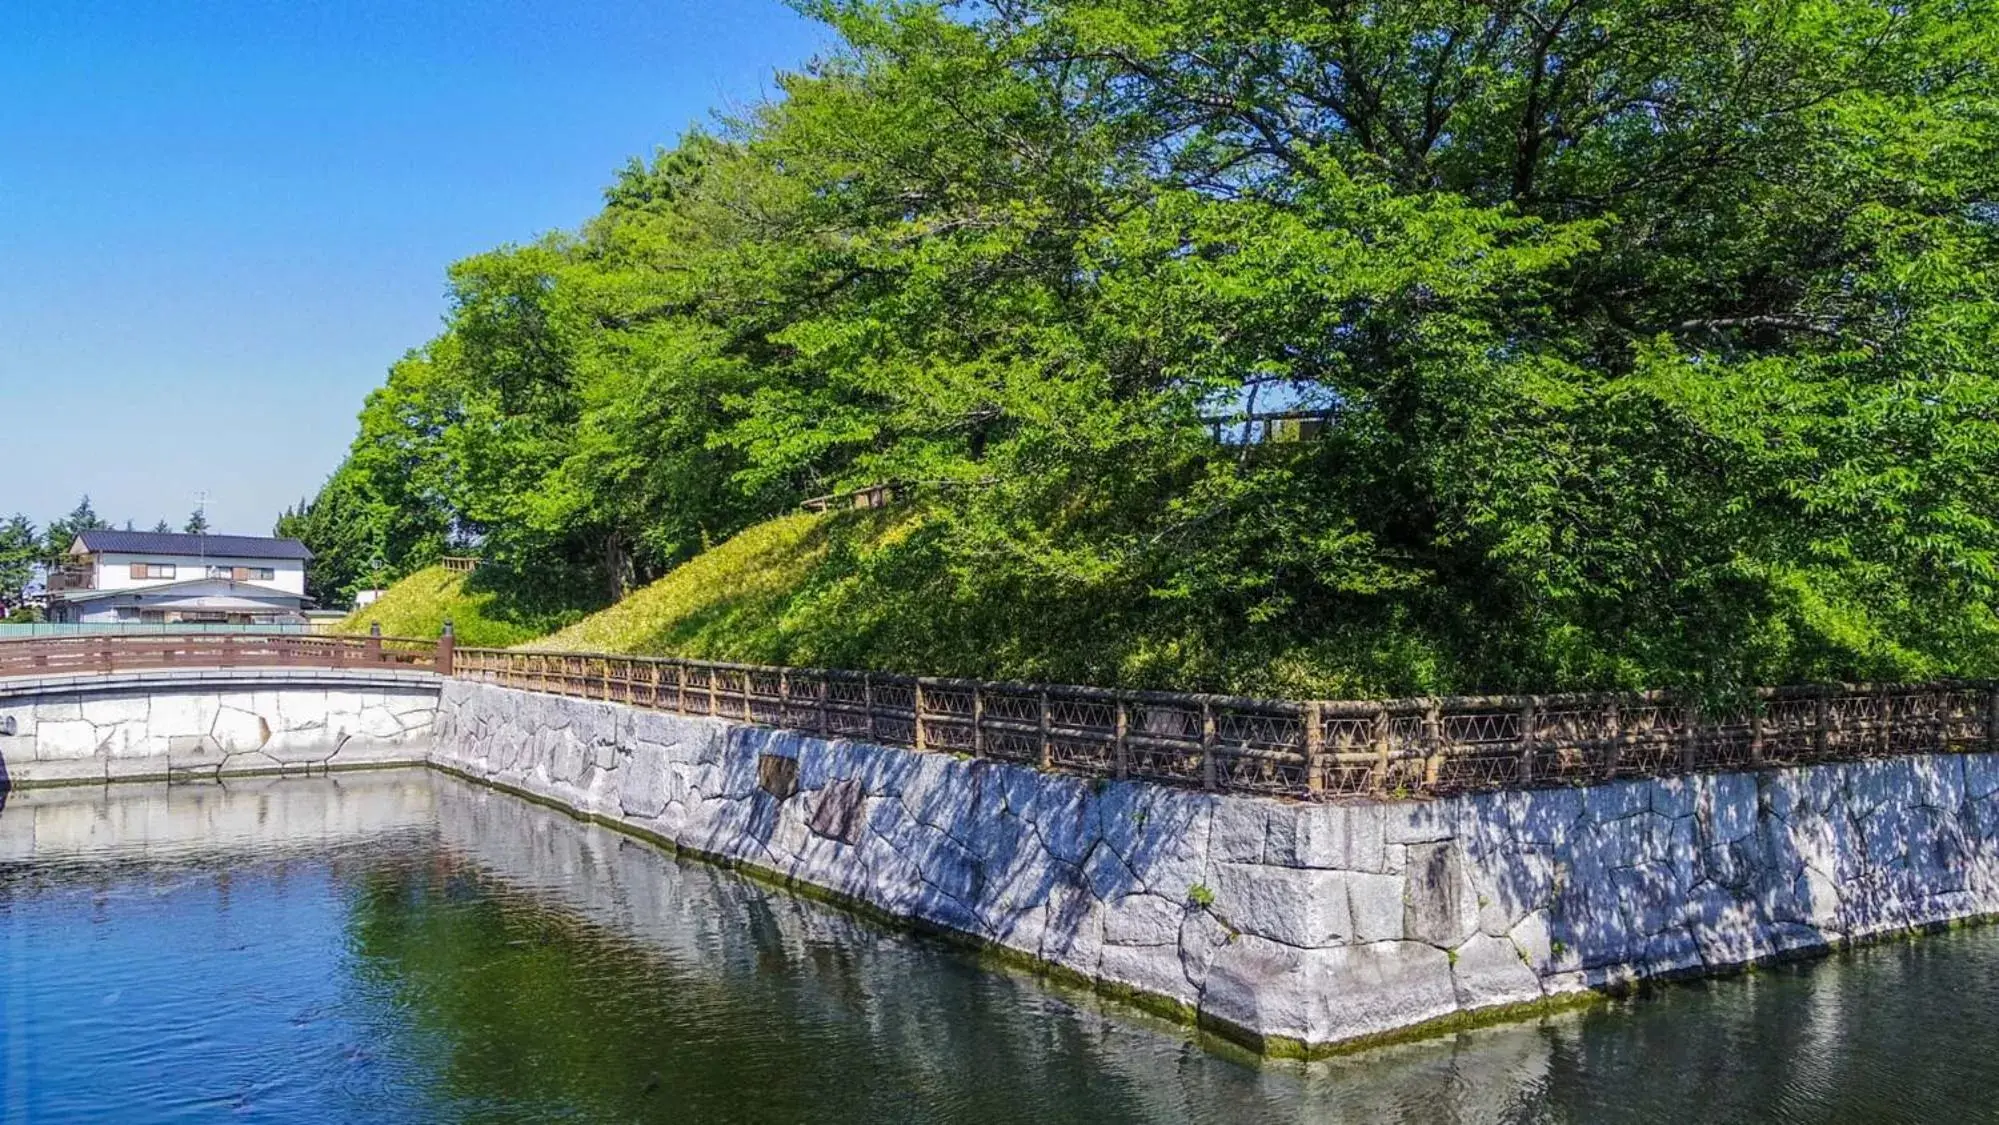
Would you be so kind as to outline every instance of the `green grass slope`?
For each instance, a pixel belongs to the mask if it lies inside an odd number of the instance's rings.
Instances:
[[[386,636],[428,639],[438,636],[446,619],[452,620],[459,644],[480,647],[510,647],[533,639],[546,631],[535,624],[517,620],[503,613],[498,595],[488,590],[468,589],[467,577],[435,566],[411,574],[388,588],[377,602],[354,612],[336,626],[336,633],[367,634],[372,623],[379,622]]]
[[[808,663],[833,656],[823,638],[827,600],[854,582],[854,570],[884,547],[900,540],[919,521],[916,517],[883,513],[801,514],[780,517],[752,527],[692,559],[622,601],[525,647],[549,650],[592,651],[772,663]]]

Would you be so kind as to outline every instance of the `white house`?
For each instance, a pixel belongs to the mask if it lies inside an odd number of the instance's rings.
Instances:
[[[209,623],[270,624],[302,622],[305,603],[305,568],[313,554],[298,540],[260,537],[95,530],[81,532],[71,544],[65,563],[47,576],[51,620],[70,623]]]

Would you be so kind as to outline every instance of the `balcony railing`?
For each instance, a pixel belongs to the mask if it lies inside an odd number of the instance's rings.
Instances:
[[[46,590],[51,593],[79,590],[95,590],[95,569],[59,569],[48,573],[45,584]]]

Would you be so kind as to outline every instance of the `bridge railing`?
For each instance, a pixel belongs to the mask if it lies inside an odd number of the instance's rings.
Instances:
[[[12,639],[0,638],[0,677],[45,676],[178,668],[207,669],[274,667],[348,668],[389,667],[448,671],[451,647],[448,640],[428,641],[378,636],[337,636],[291,633],[188,633],[184,634],[90,634]]]
[[[1717,715],[1667,693],[1429,698],[1382,701],[1289,701],[774,667],[697,660],[466,648],[455,651],[453,675],[486,683],[923,750],[950,752],[1093,776],[1141,779],[1195,788],[1301,798],[1419,796],[1934,752],[1999,751],[1999,684],[1843,685],[1767,689],[1750,705]]]

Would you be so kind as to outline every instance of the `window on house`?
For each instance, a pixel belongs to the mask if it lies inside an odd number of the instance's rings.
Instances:
[[[164,579],[173,579],[176,575],[176,566],[172,564],[146,563],[133,563],[130,567],[130,577],[135,580]]]
[[[273,581],[275,577],[275,568],[257,567],[237,567],[215,566],[209,568],[208,574],[210,578],[238,581]]]

